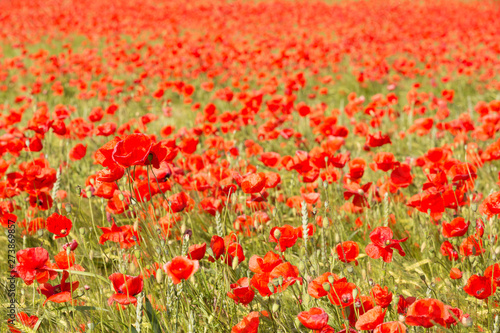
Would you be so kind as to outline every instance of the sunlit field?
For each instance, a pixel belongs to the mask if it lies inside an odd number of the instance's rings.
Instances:
[[[204,332],[303,332],[328,333],[483,332],[500,333],[500,247],[498,240],[500,199],[500,1],[429,0],[425,1],[370,0],[360,1],[78,0],[0,0],[0,206],[1,332],[115,332],[119,333]]]

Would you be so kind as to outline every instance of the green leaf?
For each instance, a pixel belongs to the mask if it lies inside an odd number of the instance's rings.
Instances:
[[[146,297],[145,296],[146,306],[146,313],[151,324],[154,333],[158,333],[165,332],[161,326],[159,321],[151,304],[148,298]]]
[[[107,283],[108,285],[110,282],[110,280],[100,275],[94,274],[95,273],[86,272],[71,270],[56,269],[52,269],[52,271],[61,272],[66,271],[71,274],[79,275],[83,276],[94,277],[99,279]]]
[[[56,311],[60,310],[77,311],[95,311],[93,310],[100,311],[105,311],[109,312],[109,310],[108,309],[100,308],[92,306],[63,306],[53,309]]]

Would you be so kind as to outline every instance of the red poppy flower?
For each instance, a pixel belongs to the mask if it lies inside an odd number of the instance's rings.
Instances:
[[[52,274],[46,270],[50,269],[47,265],[49,264],[49,255],[48,251],[41,247],[30,248],[19,250],[16,254],[18,264],[15,266],[14,271],[27,285],[31,285],[35,279],[40,283],[46,282],[49,278],[53,279],[58,273]]]
[[[461,244],[459,249],[461,254],[465,256],[479,256],[486,251],[483,245],[483,243],[482,239],[478,238],[474,235],[472,235],[463,240]]]
[[[231,266],[235,258],[239,259],[237,260],[238,264],[239,264],[245,260],[245,257],[242,246],[238,243],[234,242],[231,242],[226,248],[226,255],[225,260],[226,264],[230,265]]]
[[[390,181],[392,185],[398,188],[406,188],[412,183],[413,177],[411,174],[411,169],[409,165],[404,163],[402,164],[401,164],[393,170],[390,177]]]
[[[250,285],[250,278],[244,277],[239,279],[236,283],[230,285],[231,291],[227,293],[227,296],[234,300],[236,303],[240,303],[246,305],[250,303],[253,299],[255,295],[254,291]]]
[[[313,307],[309,311],[305,311],[301,312],[297,316],[299,320],[306,328],[314,330],[320,330],[327,325],[329,318],[328,314],[324,310],[320,308]]]
[[[345,262],[355,262],[356,266],[358,265],[358,261],[355,259],[358,257],[359,253],[359,247],[357,243],[353,241],[346,241],[336,246],[336,252],[338,256],[340,261]]]
[[[374,329],[373,333],[406,333],[406,327],[403,323],[396,321],[391,321],[393,322],[389,322],[383,323],[379,325]]]
[[[237,324],[232,328],[231,333],[257,333],[258,331],[259,326],[260,322],[259,316],[260,316],[259,312],[253,311],[255,312],[252,312],[244,318]]]
[[[464,291],[468,294],[478,299],[485,299],[489,297],[496,292],[496,284],[490,277],[486,276],[472,275],[469,279],[466,286],[464,287]]]
[[[355,327],[359,330],[371,330],[375,329],[378,325],[382,324],[385,316],[386,311],[379,306],[377,306],[369,310],[360,316],[357,321]]]
[[[217,235],[213,235],[215,236],[212,236],[210,247],[215,258],[211,256],[209,257],[209,261],[214,262],[214,261],[219,259],[225,252],[225,246],[224,239]]]
[[[266,175],[263,173],[254,173],[256,174],[251,174],[243,178],[240,185],[244,193],[257,193],[261,192],[264,188],[266,184]]]
[[[343,278],[335,281],[334,282],[328,293],[328,297],[331,303],[344,308],[349,306],[354,303],[355,300],[353,296],[353,291],[358,287],[353,283],[347,282],[347,278]]]
[[[269,241],[277,243],[276,250],[283,252],[288,248],[292,247],[296,242],[298,238],[297,229],[289,225],[285,225],[280,227],[274,227],[270,230],[270,234]]]
[[[359,181],[359,179],[361,179],[364,174],[365,169],[366,165],[366,161],[364,159],[360,158],[354,158],[356,159],[352,159],[349,163],[349,172],[347,176],[353,180],[354,181]]]
[[[189,247],[187,256],[192,260],[201,260],[205,256],[206,250],[206,243],[202,243],[204,244],[194,244]]]
[[[342,310],[342,313],[345,319],[345,309],[348,310],[349,314],[347,317],[350,325],[354,327],[356,323],[358,318],[366,312],[373,308],[374,308],[375,304],[372,297],[362,295],[355,299],[354,303],[349,306],[349,307]]]
[[[17,323],[18,321],[21,325],[30,329],[33,329],[36,325],[39,319],[36,315],[29,316],[25,313],[24,312],[20,312],[16,315]],[[21,333],[23,332],[19,330],[9,324],[9,330],[13,333]]]
[[[73,266],[75,262],[75,256],[74,252],[70,252],[69,254],[65,251],[60,251],[54,258],[55,261],[59,269],[67,269]]]
[[[252,256],[249,261],[249,268],[252,272],[257,273],[262,273],[266,272],[269,273],[277,266],[283,262],[282,258],[277,254],[271,251],[270,251],[262,258],[256,255]]]
[[[367,255],[372,258],[375,259],[382,257],[385,262],[391,262],[393,254],[393,249],[397,250],[401,256],[405,256],[405,253],[401,247],[400,243],[406,241],[408,237],[400,240],[396,240],[392,239],[393,233],[391,229],[387,227],[376,227],[370,234],[370,239],[373,243],[368,244],[365,250]]]
[[[55,238],[56,239],[68,236],[72,228],[72,224],[71,220],[64,216],[60,215],[54,212],[50,217],[47,218],[46,223],[46,229],[50,232],[56,235]]]
[[[448,241],[444,241],[441,246],[440,249],[441,254],[448,258],[450,261],[454,260],[454,261],[458,260],[458,253],[455,249],[453,245]]]
[[[379,132],[375,134],[368,134],[366,140],[366,145],[371,148],[382,146],[386,144],[392,144],[391,140],[389,136],[390,135],[384,135],[380,132]]]
[[[173,213],[181,212],[193,202],[193,201],[189,196],[189,195],[184,192],[180,192],[172,195],[167,199],[168,205],[169,206],[164,208]]]
[[[73,298],[72,293],[79,287],[79,282],[75,281],[71,283],[67,283],[65,282],[69,276],[69,274],[67,271],[63,271],[62,279],[60,285],[53,286],[47,283],[42,283],[38,289],[38,292],[46,296],[48,298],[44,301],[43,306],[49,301],[59,303],[71,302]]]
[[[416,301],[409,306],[406,317],[405,321],[407,325],[414,326],[422,326],[426,328],[432,327],[437,324],[445,327],[449,314],[444,305],[441,301],[435,299],[429,298],[427,299],[421,299]]]
[[[450,327],[457,324],[457,319],[460,323],[464,317],[463,311],[458,308],[454,308],[450,306],[446,305],[445,306],[445,307],[449,314],[450,314],[448,318],[445,322],[446,322],[446,327]]]
[[[480,238],[483,237],[484,233],[485,225],[483,221],[479,219],[476,219],[476,224],[475,228],[476,230],[474,236],[475,234],[476,238]]]
[[[5,228],[9,228],[9,227],[17,222],[17,216],[13,214],[8,213],[6,214],[2,214],[4,215],[0,216],[0,224]]]
[[[297,280],[302,285],[302,279],[299,275],[299,271],[297,267],[288,262],[284,262],[276,266],[269,274],[270,280],[276,279],[283,276],[283,280],[282,284],[277,287],[275,292],[282,292],[286,290],[289,286],[293,285]]]
[[[370,189],[372,182],[368,183],[362,186],[354,182],[350,184],[345,184],[344,187],[347,191],[344,191],[344,200],[348,200],[352,197],[354,197],[353,202],[354,206],[359,207],[365,207],[369,208],[368,200],[366,198],[368,190]]]
[[[324,296],[328,296],[328,292],[325,290],[323,285],[327,282],[331,290],[334,282],[340,279],[335,273],[327,272],[311,281],[308,286],[308,293],[310,296],[318,299]]]
[[[96,180],[100,182],[104,182],[111,183],[115,182],[123,177],[125,170],[121,167],[117,166],[113,168],[101,170],[97,172]]]
[[[280,154],[279,154],[275,152],[265,152],[260,155],[259,160],[265,165],[269,167],[274,167],[278,166],[281,157]]]
[[[489,218],[500,213],[500,190],[499,192],[495,192],[491,194],[483,201],[479,207],[479,212],[488,216]]]
[[[398,166],[400,164],[399,163],[395,158],[393,154],[389,152],[378,152],[373,159],[374,163],[370,164],[371,169],[375,171],[380,170],[386,172]]]
[[[316,230],[314,225],[312,223],[308,223],[305,229],[306,230],[309,237],[310,239],[314,234],[315,230]],[[297,235],[297,238],[303,238],[304,227],[302,226],[300,226],[296,228],[295,229]]]
[[[251,280],[252,286],[256,288],[261,296],[264,297],[271,295],[278,292],[282,292],[287,289],[288,286],[292,285],[298,280],[302,285],[302,278],[298,277],[299,273],[298,268],[294,266],[287,262],[280,264],[276,266],[269,272],[258,273],[253,276]],[[280,278],[281,277],[283,278],[283,282],[275,288],[272,293],[269,287],[269,283],[274,279]]]
[[[455,237],[459,237],[464,235],[467,233],[470,222],[465,222],[464,218],[460,217],[458,217],[449,222],[444,222],[442,223],[443,229],[443,236],[448,238]]]
[[[108,304],[111,305],[116,302],[122,305],[136,304],[137,300],[134,296],[142,292],[144,284],[141,276],[140,275],[136,277],[127,275],[120,273],[114,273],[108,277],[111,281],[114,289],[116,293],[112,295],[108,300]]]
[[[371,290],[371,294],[377,305],[383,308],[387,307],[391,304],[393,296],[389,291],[387,286],[383,288],[378,284],[376,284]]]
[[[122,226],[118,227],[113,219],[111,228],[96,226],[101,229],[103,233],[100,237],[99,242],[101,245],[108,241],[119,243],[121,248],[129,248],[136,244],[140,243],[139,235],[137,231],[134,230],[133,226],[127,225]]]
[[[483,276],[491,278],[497,288],[498,287],[500,286],[500,264],[496,263],[487,267]]]
[[[53,205],[53,200],[49,193],[45,190],[41,191],[38,191],[37,190],[35,194],[30,194],[29,198],[29,202],[31,207],[36,208],[42,211],[49,210]]]
[[[451,268],[450,273],[450,278],[453,279],[458,279],[462,278],[462,272],[457,268]]]
[[[75,161],[80,160],[85,157],[87,150],[87,145],[84,145],[80,143],[78,144],[70,150],[69,155],[70,160]]]
[[[129,167],[133,165],[144,165],[147,160],[151,150],[153,143],[150,137],[144,134],[140,133],[129,134],[125,139],[118,142],[114,148],[111,156],[113,161],[122,167],[125,168]]]
[[[199,264],[198,260],[192,260],[186,257],[182,256],[177,256],[163,266],[163,268],[170,277],[171,277],[174,284],[179,284],[182,280],[186,280],[190,278],[199,268]]]
[[[399,295],[399,299],[398,304],[397,311],[399,314],[406,315],[408,309],[410,305],[414,303],[416,300],[416,298],[414,297],[409,297],[405,298],[401,295]]]

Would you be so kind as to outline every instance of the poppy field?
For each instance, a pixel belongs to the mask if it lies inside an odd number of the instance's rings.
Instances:
[[[272,0],[112,0],[13,0],[0,2],[0,198],[1,332],[187,332],[306,332],[323,333],[500,332],[500,244],[498,240],[500,205],[500,7],[499,1],[422,0],[300,1]]]

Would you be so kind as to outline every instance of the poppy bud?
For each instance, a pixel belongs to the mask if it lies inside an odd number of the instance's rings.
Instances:
[[[74,251],[78,246],[78,242],[75,240],[72,241],[63,245],[63,249],[65,249],[68,253],[69,256],[68,248],[70,252],[71,251]]]
[[[277,228],[274,232],[274,234],[273,234],[275,238],[279,240],[279,239],[281,236],[281,231],[278,229]]]
[[[156,280],[158,284],[162,284],[163,280],[163,271],[160,267],[156,272]]]
[[[274,289],[275,290],[273,285],[274,284],[270,283],[269,282],[268,287],[271,293],[274,293]]]
[[[79,230],[79,231],[82,236],[86,234],[86,229],[83,227],[82,226]]]
[[[462,320],[462,324],[466,327],[472,327],[473,323],[473,321],[471,317],[467,314],[463,316],[461,322]]]
[[[333,284],[335,280],[333,275],[329,275],[328,278],[329,283],[332,284]]]
[[[278,303],[274,303],[272,307],[272,311],[275,312],[277,312],[278,311],[280,306],[279,305]]]
[[[233,258],[232,265],[232,269],[235,270],[238,266],[239,262],[239,258],[237,256]]]
[[[326,282],[322,284],[323,289],[327,292],[331,291],[330,290],[330,283]]]

